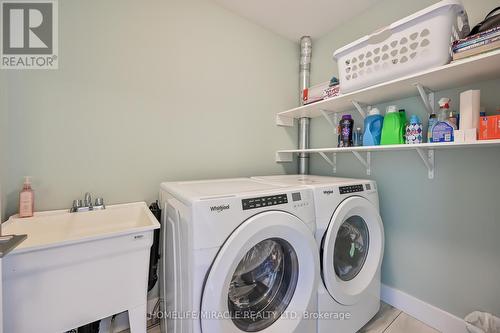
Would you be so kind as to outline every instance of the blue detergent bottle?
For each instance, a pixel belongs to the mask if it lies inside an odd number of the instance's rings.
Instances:
[[[364,123],[363,146],[369,146],[380,145],[383,122],[384,117],[380,113],[380,112],[377,108],[373,108],[369,111],[369,115],[365,118]]]

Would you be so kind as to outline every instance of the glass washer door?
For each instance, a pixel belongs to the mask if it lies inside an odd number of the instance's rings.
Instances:
[[[355,215],[346,219],[339,228],[335,241],[334,252],[334,259],[333,263],[336,275],[343,281],[349,281],[355,278],[362,269],[369,251],[369,234],[367,225],[362,217]]]
[[[245,332],[257,332],[273,324],[281,315],[289,304],[296,288],[299,268],[296,252],[286,240],[278,238],[271,238],[260,242],[248,251],[240,262],[233,274],[229,289],[228,304],[232,320],[237,327]]]
[[[384,234],[382,221],[377,208],[365,198],[354,196],[343,201],[336,209],[331,219],[322,241],[322,255],[321,260],[323,281],[330,295],[338,302],[345,305],[352,305],[358,302],[361,295],[376,277],[382,263],[384,242]]]
[[[301,321],[307,319],[296,318],[291,321],[289,315],[301,314],[307,311],[316,294],[319,280],[319,255],[313,232],[304,222],[291,214],[279,211],[268,211],[253,216],[240,225],[229,237],[219,251],[208,273],[203,291],[200,322],[203,332],[222,332],[226,333],[259,332],[271,333],[294,332]]]

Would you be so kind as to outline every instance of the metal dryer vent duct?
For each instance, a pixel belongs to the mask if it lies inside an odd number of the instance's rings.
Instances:
[[[303,90],[310,87],[310,74],[312,50],[312,39],[308,36],[303,36],[300,40],[300,68],[299,73],[300,81],[299,85],[300,91],[300,103],[302,106],[304,102],[303,97]],[[299,118],[298,149],[309,149],[310,124],[310,118]],[[309,174],[309,153],[299,153],[298,158],[298,174]]]

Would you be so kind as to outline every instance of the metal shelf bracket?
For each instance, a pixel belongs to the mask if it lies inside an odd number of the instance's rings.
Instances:
[[[293,127],[294,125],[294,118],[290,117],[282,116],[279,114],[277,114],[276,117],[276,124],[277,126],[288,127]]]
[[[366,169],[366,171],[367,175],[371,175],[371,152],[367,152],[366,157],[366,159],[365,159],[361,156],[359,152],[355,151],[352,152],[354,155]]]
[[[433,91],[425,87],[421,84],[420,83],[416,83],[415,85],[419,93],[425,107],[428,113],[431,114],[434,112],[435,99]]]
[[[337,171],[337,158],[336,153],[333,153],[332,159],[331,159],[323,152],[319,152],[319,153],[328,164],[332,167],[333,173],[336,173]]]
[[[351,101],[354,106],[358,111],[362,117],[363,118],[365,118],[368,113],[369,110],[371,106],[366,105],[353,100]]]
[[[416,150],[421,159],[428,170],[428,178],[430,179],[434,179],[435,161],[434,155],[434,150],[432,149],[428,149],[416,148]]]

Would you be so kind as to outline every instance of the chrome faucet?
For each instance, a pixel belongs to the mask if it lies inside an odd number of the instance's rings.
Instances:
[[[88,191],[87,193],[85,193],[83,204],[81,199],[74,200],[72,208],[71,207],[70,212],[79,212],[105,209],[104,201],[102,197],[99,197],[95,199],[95,203],[93,205],[92,201],[92,197],[91,195]]]
[[[92,210],[92,201],[91,194],[88,192],[86,192],[84,198],[84,205],[87,207],[89,207],[89,210]]]

